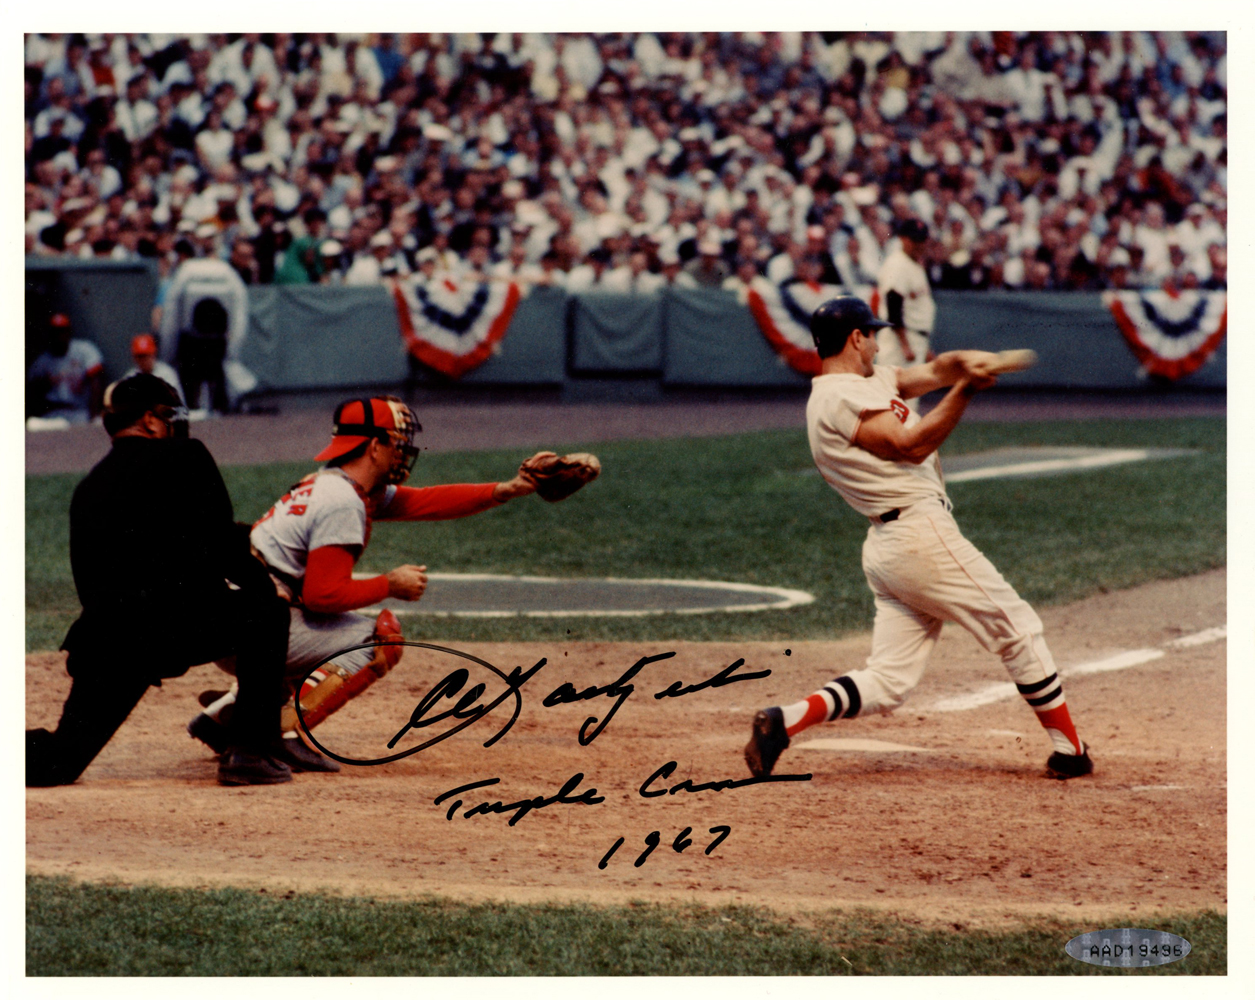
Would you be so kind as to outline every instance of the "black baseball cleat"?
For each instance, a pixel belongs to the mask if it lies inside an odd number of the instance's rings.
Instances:
[[[187,724],[187,730],[190,736],[199,740],[205,744],[217,754],[224,754],[230,748],[230,738],[228,729],[223,724],[204,713],[200,713]]]
[[[1082,752],[1078,755],[1064,754],[1056,751],[1051,754],[1046,763],[1047,772],[1050,777],[1061,780],[1088,775],[1093,772],[1093,763],[1088,752],[1088,746],[1082,742]]]
[[[757,712],[753,720],[751,738],[744,750],[745,759],[751,773],[755,778],[770,775],[779,756],[789,745],[790,741],[785,729],[782,710],[776,706]]]
[[[287,764],[270,756],[252,753],[237,749],[230,749],[221,759],[218,771],[218,783],[228,786],[259,785],[285,783],[292,781],[292,773]]]
[[[336,761],[326,757],[308,746],[300,738],[281,738],[269,748],[271,757],[286,764],[295,772],[339,772],[342,766]]]

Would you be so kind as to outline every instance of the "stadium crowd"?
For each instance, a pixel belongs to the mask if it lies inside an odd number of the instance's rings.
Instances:
[[[648,291],[667,283],[712,285],[794,277],[871,285],[904,220],[916,217],[929,225],[928,270],[936,287],[1057,289],[1226,287],[1226,55],[1224,33],[1070,32],[825,33],[425,34],[26,35],[25,43],[26,253],[114,259],[154,258],[167,278],[182,260],[216,255],[249,283],[374,283],[391,274],[451,272],[587,288]]]

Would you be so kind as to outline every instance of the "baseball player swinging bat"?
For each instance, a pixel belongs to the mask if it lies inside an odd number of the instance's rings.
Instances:
[[[807,408],[808,435],[814,460],[827,482],[870,523],[861,561],[876,607],[870,654],[864,667],[839,676],[798,702],[765,707],[754,716],[744,758],[753,776],[769,775],[795,735],[815,725],[898,708],[922,677],[945,620],[959,623],[1000,660],[1050,739],[1053,749],[1045,765],[1049,776],[1061,779],[1082,777],[1094,771],[1088,747],[1077,734],[1039,617],[995,568],[957,529],[936,451],[959,422],[973,393],[993,385],[996,374],[1028,368],[1037,358],[1031,350],[947,352],[920,366],[877,366],[876,330],[886,327],[857,296],[840,296],[821,305],[811,317],[811,331],[822,363]],[[923,418],[907,407],[907,400],[947,387],[946,396]]]

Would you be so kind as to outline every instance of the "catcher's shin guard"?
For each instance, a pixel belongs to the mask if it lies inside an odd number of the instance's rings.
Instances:
[[[299,717],[294,703],[285,704],[281,714],[281,727],[283,732],[297,731],[302,720],[306,729],[312,729],[388,673],[401,657],[403,647],[389,644],[379,646],[371,660],[356,672],[348,673],[345,669],[326,665],[315,670],[305,679],[297,696],[300,700],[301,713]],[[379,642],[389,641],[400,642],[404,638],[398,621],[390,610],[384,609],[377,618],[373,639]]]

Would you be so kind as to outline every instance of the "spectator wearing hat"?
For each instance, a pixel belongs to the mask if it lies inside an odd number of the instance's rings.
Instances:
[[[46,348],[34,361],[27,373],[27,416],[59,417],[73,424],[85,424],[100,411],[103,392],[103,357],[96,345],[86,340],[73,338],[69,317],[63,313],[54,313],[45,326]]]
[[[440,254],[434,247],[428,246],[420,249],[415,256],[416,270],[416,279],[430,283],[440,266]]]
[[[342,265],[345,253],[343,244],[334,239],[326,239],[319,244],[318,251],[322,272],[318,280],[321,285],[341,285],[345,283],[345,273]]]
[[[726,279],[732,275],[732,269],[722,257],[722,245],[710,236],[698,241],[698,256],[684,265],[684,272],[689,275],[698,286],[716,288],[721,287]]]
[[[344,285],[363,286],[378,284],[382,281],[384,264],[392,257],[394,246],[392,234],[387,230],[380,230],[371,237],[367,249],[357,255],[344,277]]]
[[[933,330],[936,309],[928,277],[923,265],[929,234],[927,226],[921,220],[910,218],[898,225],[899,248],[887,256],[879,272],[877,284],[880,301],[881,318],[887,320],[893,326],[879,332],[878,339],[883,364],[901,366],[926,363],[934,356],[929,346],[929,338]]]
[[[182,386],[177,373],[173,367],[158,357],[158,348],[156,340],[151,334],[143,333],[133,337],[131,343],[131,352],[134,364],[125,374],[123,379],[139,373],[157,376],[173,389],[178,396],[181,404],[185,403]]]

